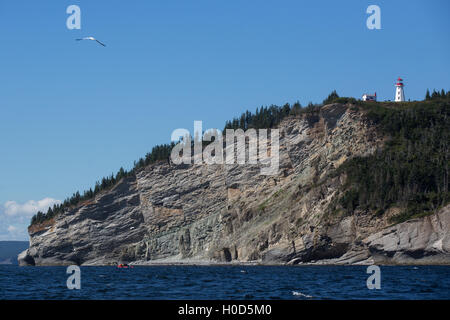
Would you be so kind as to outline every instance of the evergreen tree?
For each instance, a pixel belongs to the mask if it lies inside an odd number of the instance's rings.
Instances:
[[[324,106],[326,104],[334,103],[332,102],[337,99],[338,97],[339,99],[339,96],[336,91],[337,90],[333,90],[323,102]]]
[[[433,108],[445,106],[448,111],[448,102],[442,100],[450,100],[450,91],[433,91],[432,95],[427,88],[425,100],[438,100],[427,106],[425,110],[418,108],[410,108],[408,112],[400,116],[389,108],[382,110],[384,127],[389,129],[391,133],[401,133],[404,145],[398,154],[394,155],[390,153],[384,159],[387,163],[378,160],[387,171],[379,171],[369,168],[360,167],[350,172],[349,177],[359,174],[361,169],[365,172],[373,172],[375,181],[380,181],[386,177],[394,177],[385,186],[376,190],[389,190],[374,192],[384,192],[383,195],[377,194],[370,196],[365,196],[363,192],[355,193],[349,193],[342,201],[347,204],[349,208],[354,208],[362,203],[374,205],[378,200],[383,206],[398,200],[399,192],[407,196],[411,195],[410,190],[419,190],[420,181],[428,181],[425,187],[433,191],[427,194],[429,207],[442,200],[441,191],[449,188],[440,180],[444,179],[448,184],[448,144],[442,143],[438,154],[447,155],[445,159],[432,152],[436,150],[426,148],[438,145],[437,141],[449,141],[447,126],[438,125],[439,121],[444,121],[449,118],[448,112],[432,113]],[[126,177],[135,175],[142,168],[158,161],[167,161],[175,144],[173,143],[154,146],[146,156],[134,162],[133,169],[128,171],[121,167],[116,174],[112,174],[96,182],[94,187],[84,191],[82,197],[78,191],[61,203],[49,208],[46,214],[39,212],[31,218],[31,225],[42,222],[70,209],[85,201],[93,198],[103,191],[110,188]],[[309,115],[315,115],[320,111],[321,105],[316,105],[311,102],[304,109],[298,101],[291,105],[287,103],[282,106],[261,106],[253,113],[247,110],[239,116],[225,122],[224,135],[226,129],[273,128],[279,124],[285,117],[292,115],[296,116],[304,114]],[[335,90],[323,101],[324,104],[333,102],[358,104],[355,98],[340,97]],[[429,160],[434,159],[440,173],[423,173],[421,169],[430,167]],[[432,124],[425,132],[417,131],[421,129],[420,123]],[[405,169],[401,167],[403,160],[413,165]],[[421,155],[427,155],[427,159],[421,162],[417,160]],[[411,182],[408,186],[399,185],[397,181]],[[401,154],[412,157],[406,159],[402,158]],[[434,186],[429,180],[437,181]],[[447,165],[447,171],[441,169]],[[436,138],[439,133],[443,138]],[[362,163],[368,163],[366,158]],[[366,177],[360,181],[367,181]],[[423,122],[416,123],[417,119]],[[385,197],[387,193],[392,196]],[[372,113],[377,109],[371,109]],[[411,140],[411,136],[417,138]],[[416,152],[420,153],[413,157]],[[419,167],[414,165],[420,163]]]
[[[432,98],[433,100],[438,98],[439,97],[439,93],[437,92],[436,91],[434,88],[431,96],[431,100]]]

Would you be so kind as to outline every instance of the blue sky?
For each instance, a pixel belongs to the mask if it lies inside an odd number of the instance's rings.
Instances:
[[[381,100],[394,98],[394,80],[401,75],[405,81],[406,99],[423,99],[427,87],[450,90],[450,22],[448,18],[449,1],[235,1],[194,0],[166,1],[42,1],[2,0],[0,4],[0,151],[0,239],[27,239],[25,229],[33,212],[51,203],[93,186],[96,180],[123,167],[128,168],[156,144],[169,142],[172,131],[177,128],[193,129],[193,120],[203,120],[204,128],[223,128],[224,122],[248,109],[254,111],[258,106],[299,101],[303,104],[321,101],[335,88],[340,95],[359,97],[365,92],[376,92]],[[66,26],[66,9],[71,3],[81,7],[81,30],[68,30]],[[366,8],[373,3],[381,8],[381,30],[368,30]],[[102,47],[94,42],[73,40],[84,36],[94,36],[108,46]]]

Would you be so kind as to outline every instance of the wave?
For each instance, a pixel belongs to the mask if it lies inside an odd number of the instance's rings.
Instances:
[[[292,295],[297,296],[299,296],[307,298],[313,298],[313,296],[305,294],[301,292],[296,291],[292,291]]]

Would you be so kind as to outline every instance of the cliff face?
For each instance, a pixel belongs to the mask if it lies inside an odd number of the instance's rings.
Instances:
[[[365,118],[361,111],[346,105],[334,104],[321,108],[320,114],[286,119],[280,124],[280,168],[277,176],[260,175],[260,165],[170,165],[163,162],[148,166],[134,177],[125,178],[110,190],[58,216],[51,223],[30,229],[30,248],[18,257],[21,265],[62,265],[75,264],[94,265],[115,264],[120,261],[139,263],[257,262],[264,263],[450,263],[450,205],[434,215],[391,226],[388,218],[396,213],[394,208],[380,217],[370,212],[356,211],[348,217],[329,209],[331,203],[343,196],[344,175],[329,175],[348,158],[372,154],[383,146],[384,138]]]

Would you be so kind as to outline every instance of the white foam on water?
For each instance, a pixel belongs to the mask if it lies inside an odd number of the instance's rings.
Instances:
[[[313,298],[313,296],[305,294],[301,292],[296,291],[292,291],[292,295],[297,296],[299,296],[307,298]]]

